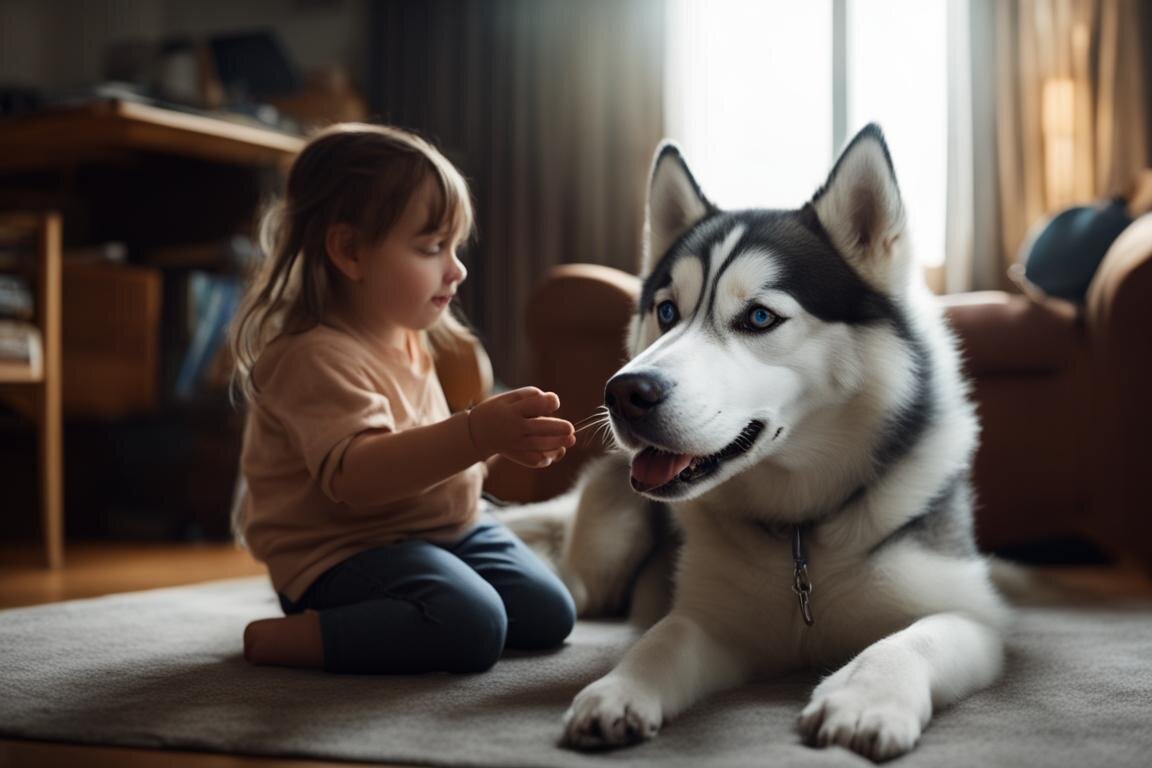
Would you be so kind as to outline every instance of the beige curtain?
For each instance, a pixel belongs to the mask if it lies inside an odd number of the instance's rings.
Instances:
[[[996,159],[996,91],[997,73],[995,68],[996,10],[994,0],[947,0],[948,122],[946,259],[942,269],[927,273],[933,289],[946,294],[999,288],[1004,270],[999,225],[1000,217]]]
[[[477,203],[478,242],[464,257],[471,274],[461,291],[464,308],[481,333],[498,378],[508,385],[530,384],[523,314],[527,297],[547,268],[564,262],[592,262],[634,271],[638,262],[647,172],[653,151],[663,133],[664,0],[381,0],[371,5],[369,98],[379,118],[414,129],[435,140],[469,177]]]
[[[996,3],[996,162],[998,166],[1001,275],[1005,266],[1015,261],[1028,232],[1047,215],[1062,208],[1125,192],[1147,161],[1145,137],[1145,63],[1141,48],[1142,11],[1139,0],[1008,0]]]

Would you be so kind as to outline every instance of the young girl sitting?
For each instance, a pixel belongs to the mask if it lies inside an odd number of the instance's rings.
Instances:
[[[560,459],[575,440],[572,423],[547,416],[559,407],[557,395],[529,387],[495,396],[451,416],[432,361],[429,336],[472,339],[447,308],[466,273],[455,249],[472,231],[472,209],[466,184],[457,170],[431,145],[402,130],[374,125],[344,124],[329,128],[308,143],[290,169],[286,199],[267,215],[261,232],[267,258],[241,306],[232,340],[237,365],[236,382],[249,404],[241,466],[248,489],[237,525],[253,555],[266,564],[286,617],[255,621],[245,629],[244,654],[251,663],[311,667],[350,673],[476,672],[491,668],[505,648],[544,649],[560,645],[576,621],[573,603],[563,584],[486,509],[480,493],[488,459],[500,455],[530,467],[542,467]]]

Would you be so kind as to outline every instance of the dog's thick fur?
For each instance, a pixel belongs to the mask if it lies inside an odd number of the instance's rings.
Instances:
[[[814,199],[798,210],[722,211],[705,198],[674,144],[657,151],[650,183],[641,294],[629,336],[631,359],[607,385],[612,431],[620,450],[590,465],[572,494],[510,514],[510,525],[531,541],[564,531],[556,564],[585,616],[604,614],[626,605],[656,621],[613,671],[578,693],[564,719],[562,742],[576,748],[610,748],[649,738],[688,707],[716,690],[805,668],[833,672],[817,686],[798,720],[799,734],[815,747],[838,744],[880,761],[912,749],[933,712],[997,680],[1003,664],[1001,633],[1008,615],[973,544],[969,474],[979,431],[952,339],[913,262],[895,173],[881,131],[869,125],[849,143]],[[813,623],[806,625],[794,588],[796,531],[808,562]],[[662,534],[660,520],[667,511],[671,524]],[[666,575],[675,562],[674,590]]]

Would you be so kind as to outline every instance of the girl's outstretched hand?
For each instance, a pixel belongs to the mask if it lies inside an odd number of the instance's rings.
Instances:
[[[542,391],[535,387],[525,387],[488,398],[472,408],[469,413],[470,433],[474,444],[484,457],[499,453],[512,461],[528,467],[544,467],[563,457],[567,447],[573,446],[576,439],[573,425],[567,420],[547,416],[559,408],[559,398],[555,393]]]

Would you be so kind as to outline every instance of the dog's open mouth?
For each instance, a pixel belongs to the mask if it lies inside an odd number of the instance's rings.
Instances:
[[[751,421],[732,442],[718,452],[705,456],[696,456],[670,453],[651,447],[645,448],[633,458],[631,468],[631,485],[637,492],[649,492],[668,486],[675,482],[689,484],[697,481],[713,473],[722,463],[745,453],[750,449],[766,425],[760,421]]]

